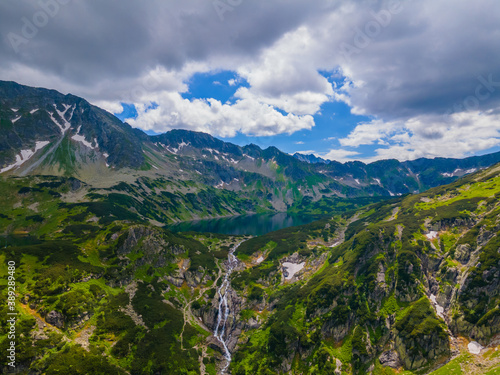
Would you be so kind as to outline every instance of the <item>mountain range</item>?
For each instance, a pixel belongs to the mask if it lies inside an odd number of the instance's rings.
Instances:
[[[160,135],[149,136],[140,130],[134,129],[111,114],[71,94],[65,95],[53,90],[23,86],[13,82],[0,81],[0,174],[22,176],[44,174],[76,177],[93,189],[133,190],[156,207],[165,201],[165,194],[179,203],[189,201],[185,194],[195,194],[198,201],[200,194],[217,197],[218,209],[203,212],[195,208],[188,212],[172,212],[168,207],[161,221],[169,222],[191,218],[222,216],[241,213],[241,204],[233,205],[225,197],[232,197],[239,202],[243,200],[244,212],[285,211],[305,202],[339,198],[396,196],[424,191],[429,188],[452,182],[462,176],[490,166],[500,161],[500,153],[459,159],[419,159],[411,161],[383,160],[368,164],[357,162],[340,163],[333,161],[325,163],[315,157],[296,154],[292,156],[272,147],[264,149],[252,144],[243,147],[217,139],[207,134],[183,130],[173,130]],[[144,192],[140,180],[159,185],[152,191]]]

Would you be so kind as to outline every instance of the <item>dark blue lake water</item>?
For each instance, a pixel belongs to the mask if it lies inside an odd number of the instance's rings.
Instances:
[[[265,234],[269,232],[293,226],[303,225],[319,219],[319,216],[299,215],[284,213],[277,213],[275,214],[261,214],[243,215],[213,219],[207,219],[182,222],[169,226],[168,229],[174,232],[184,232],[189,231],[218,233],[236,235],[251,235],[256,236]]]

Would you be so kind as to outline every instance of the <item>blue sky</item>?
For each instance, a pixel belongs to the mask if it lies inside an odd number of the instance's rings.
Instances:
[[[362,160],[371,161],[381,144],[375,143],[366,145],[344,146],[339,140],[346,139],[357,125],[370,123],[374,118],[368,116],[353,114],[352,109],[346,102],[332,99],[323,103],[317,112],[313,116],[315,127],[294,132],[290,134],[279,134],[268,136],[258,136],[237,132],[236,136],[226,137],[215,135],[220,139],[240,145],[256,144],[263,148],[274,146],[285,152],[292,154],[297,152],[316,155],[327,159],[343,161],[354,160]],[[186,91],[182,93],[182,98],[191,101],[199,99],[204,100],[213,99],[233,106],[238,99],[235,95],[240,87],[249,88],[249,83],[233,71],[218,71],[214,72],[195,73],[186,82]],[[114,114],[123,121],[129,121],[138,117],[138,112],[133,104],[122,102],[123,112]],[[342,85],[346,78],[330,72],[324,71],[318,73],[326,78],[334,86],[338,87]],[[466,153],[460,156],[480,155],[499,151],[500,147],[496,146],[474,152]],[[146,108],[145,112],[158,107],[157,102],[152,102]],[[154,135],[161,132],[152,130],[144,130],[147,134]],[[273,108],[284,115],[289,114],[279,108]],[[332,156],[331,150],[337,150]]]
[[[319,156],[338,161],[361,160],[366,162],[391,158],[407,160],[423,157],[466,157],[500,150],[500,2],[493,0],[462,1],[450,0],[378,0],[347,2],[324,0],[309,2],[301,0],[258,0],[235,2],[221,15],[210,1],[202,0],[140,2],[124,0],[119,15],[112,1],[88,2],[77,0],[68,3],[35,35],[18,44],[9,35],[22,34],[22,19],[41,11],[39,2],[20,0],[8,5],[0,2],[0,33],[6,36],[0,43],[0,80],[13,80],[26,85],[50,88],[80,96],[120,117],[134,127],[158,134],[176,128],[201,131],[238,144],[255,143],[262,147],[273,145],[286,152],[309,151]]]
[[[332,100],[321,105],[319,112],[314,115],[315,126],[310,130],[303,130],[290,134],[281,134],[269,136],[253,136],[240,133],[233,137],[217,137],[223,140],[240,145],[256,144],[263,148],[274,146],[285,152],[290,153],[309,151],[313,151],[318,154],[325,154],[332,148],[340,147],[338,140],[347,136],[357,123],[369,121],[368,117],[351,114],[350,107],[344,103]],[[188,91],[182,94],[182,98],[190,100],[214,98],[224,103],[234,104],[237,99],[234,95],[239,87],[249,87],[248,82],[231,71],[222,71],[194,74],[187,83]],[[122,113],[114,113],[123,121],[132,118],[137,118],[138,114],[133,104],[122,103],[123,109]],[[335,81],[327,71],[322,73],[331,83]],[[364,151],[368,154],[373,151],[373,147],[366,147]],[[149,134],[159,134],[154,131],[145,131]],[[283,110],[281,113],[287,114]]]

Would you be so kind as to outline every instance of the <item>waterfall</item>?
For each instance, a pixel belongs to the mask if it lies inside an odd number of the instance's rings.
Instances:
[[[243,241],[234,246],[230,251],[228,255],[227,270],[222,283],[217,292],[219,296],[219,303],[217,319],[217,324],[214,333],[214,337],[222,344],[225,354],[226,360],[226,364],[222,370],[223,375],[231,363],[231,353],[228,348],[224,336],[226,332],[226,326],[230,311],[228,304],[228,294],[230,290],[230,283],[229,278],[234,269],[238,265],[238,260],[234,254],[236,250]]]

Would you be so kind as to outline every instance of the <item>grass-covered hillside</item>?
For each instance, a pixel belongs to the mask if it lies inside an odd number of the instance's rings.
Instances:
[[[216,324],[219,298],[216,292],[227,270],[224,263],[231,248],[240,242],[235,255],[241,260],[231,276],[230,317],[227,326],[227,345],[233,354],[229,369],[232,374],[491,374],[497,373],[500,358],[495,350],[500,332],[499,309],[499,223],[500,167],[493,167],[440,188],[376,203],[362,199],[352,202],[340,199],[302,200],[295,212],[327,214],[323,219],[298,227],[291,227],[254,238],[189,232],[175,235],[161,227],[175,210],[222,210],[230,205],[232,198],[215,195],[198,196],[199,202],[158,199],[171,181],[159,186],[146,179],[105,189],[93,189],[76,178],[41,176],[0,179],[0,265],[1,315],[7,316],[8,262],[16,262],[17,373],[31,374],[218,374],[225,362],[222,347],[212,335]],[[8,351],[7,321],[0,321],[0,350]],[[467,353],[467,344],[473,340],[486,347],[479,355]]]
[[[337,220],[335,232],[333,223],[323,223],[322,239],[313,242],[306,240],[303,230],[291,228],[247,241],[237,253],[244,262],[262,256],[264,260],[234,275],[233,285],[247,300],[246,318],[252,321],[241,334],[235,357],[231,365],[233,374],[400,374],[426,374],[436,370],[435,374],[493,374],[498,372],[499,356],[495,350],[500,332],[499,297],[500,287],[500,204],[500,168],[496,167],[445,186],[432,189],[424,193],[375,204],[362,211],[347,213]],[[280,277],[280,267],[289,259],[296,263],[306,262],[305,276],[288,281]],[[467,354],[467,343],[473,339],[484,346],[492,345],[483,356]],[[324,264],[318,265],[317,259],[325,256]],[[441,369],[435,370],[453,358],[457,358]],[[307,265],[317,265],[308,272]]]
[[[197,374],[202,373],[215,374],[223,359],[221,347],[211,337],[217,317],[218,297],[215,292],[225,271],[223,265],[232,246],[242,241],[242,237],[198,233],[174,234],[158,225],[176,209],[217,210],[217,196],[198,197],[199,202],[183,203],[173,200],[172,209],[168,210],[167,201],[161,201],[166,209],[154,205],[157,201],[147,199],[149,191],[161,195],[161,186],[153,185],[147,180],[140,180],[135,184],[98,191],[72,177],[35,176],[30,178],[9,177],[0,180],[0,268],[1,312],[5,317],[8,310],[8,262],[15,262],[17,329],[17,372],[25,374]],[[10,341],[7,337],[7,322],[0,321],[0,348],[6,352]],[[304,240],[325,235],[322,229],[306,225],[310,234],[301,236]],[[10,370],[2,364],[2,374]]]
[[[206,372],[215,374],[216,352],[204,344],[211,331],[192,315],[188,307],[191,302],[213,290],[220,273],[220,262],[227,258],[228,250],[238,239],[221,235],[189,236],[176,235],[147,223],[136,210],[112,199],[88,200],[80,196],[86,188],[76,179],[37,177],[27,184],[25,179],[12,179],[0,182],[0,226],[2,234],[0,238],[1,312],[4,317],[7,312],[7,262],[12,261],[16,264],[15,276],[17,297],[16,308],[18,313],[16,359],[18,373],[35,374],[133,374],[160,373],[198,374],[204,359]],[[0,346],[5,352],[8,347],[7,321],[1,320]],[[9,368],[2,363],[2,373],[7,373]]]

